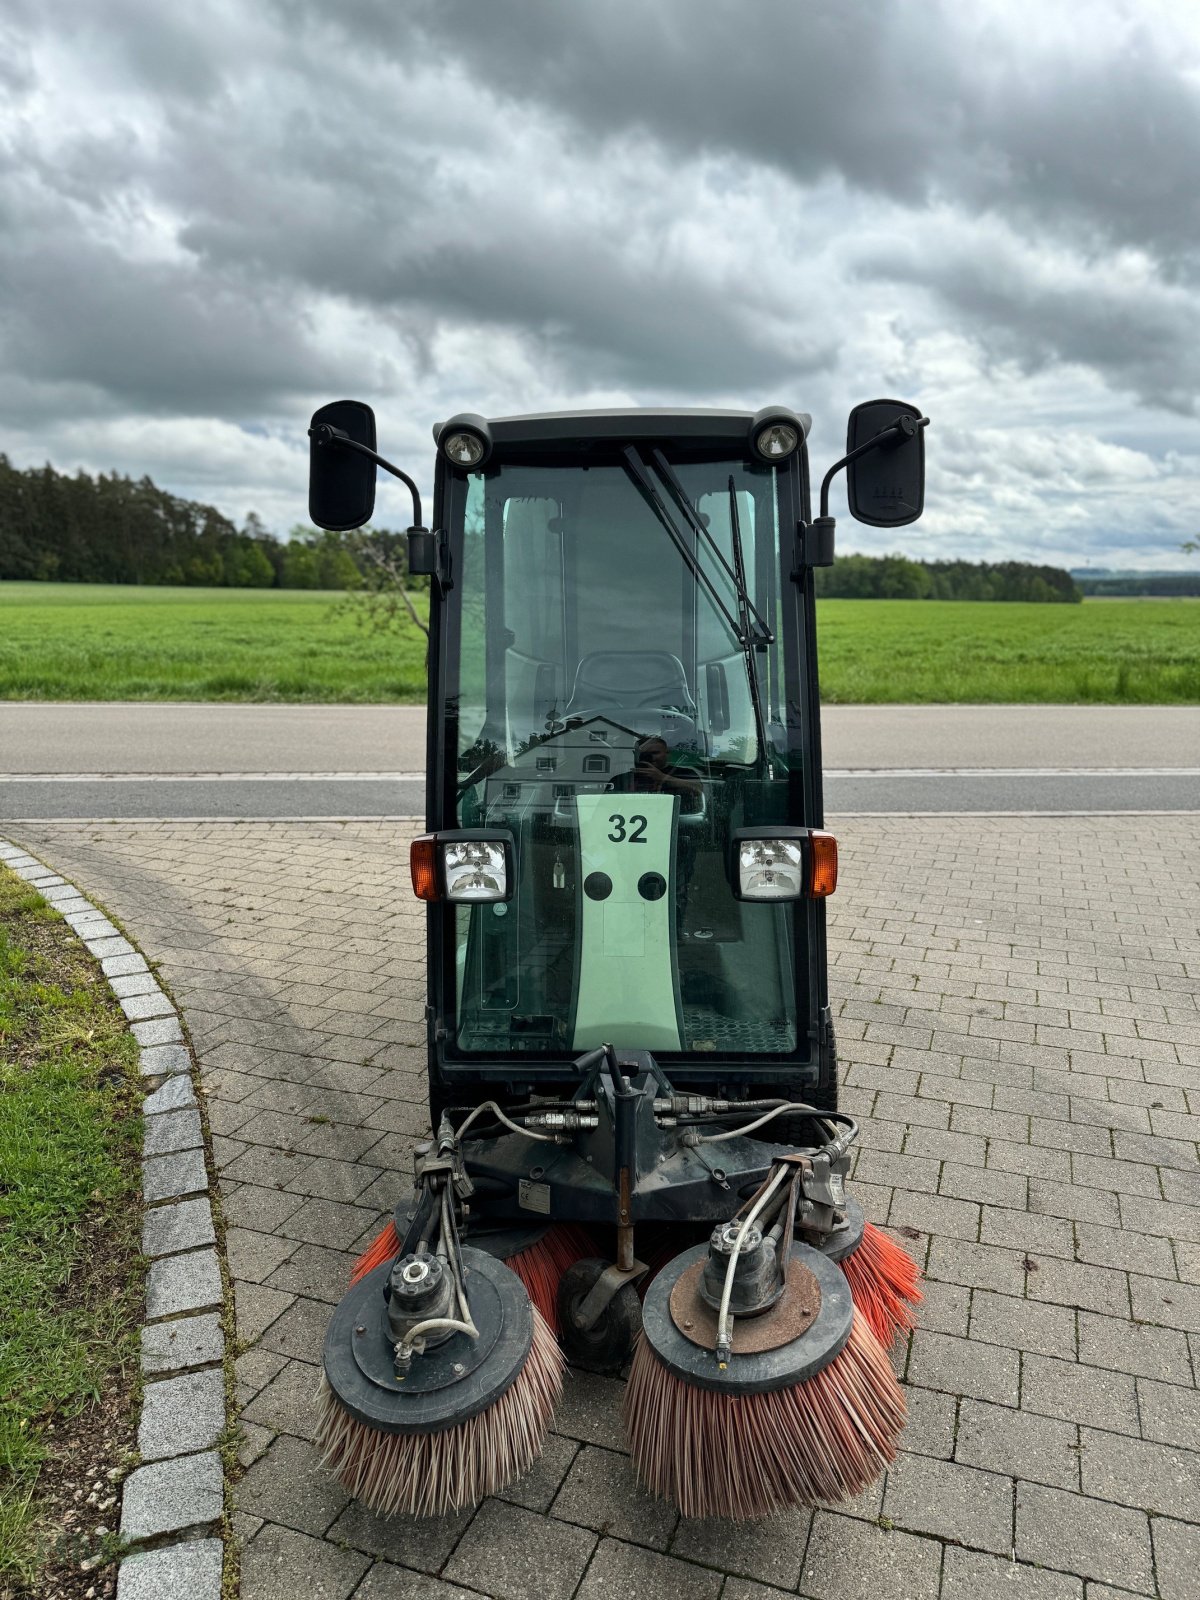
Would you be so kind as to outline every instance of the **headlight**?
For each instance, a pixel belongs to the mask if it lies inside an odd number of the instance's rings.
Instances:
[[[443,448],[448,460],[457,466],[467,469],[477,466],[483,459],[485,452],[485,442],[475,433],[460,431],[449,435],[444,442]]]
[[[837,880],[837,845],[835,837],[826,831],[781,826],[741,830],[734,835],[732,854],[733,889],[739,899],[762,902],[825,898],[835,891]]]
[[[768,460],[779,460],[791,455],[799,444],[799,432],[793,427],[784,423],[770,425],[760,431],[755,440],[755,449],[760,456]]]
[[[751,900],[787,900],[800,898],[803,892],[804,869],[803,852],[799,839],[754,839],[742,841],[738,848],[738,873],[741,898]]]
[[[470,903],[504,901],[508,896],[506,851],[502,842],[486,840],[461,840],[442,845],[443,879],[446,899],[453,902]]]

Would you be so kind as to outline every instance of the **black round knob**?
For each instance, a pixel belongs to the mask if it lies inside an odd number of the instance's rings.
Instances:
[[[607,874],[598,871],[590,874],[585,878],[583,887],[586,895],[595,900],[604,900],[611,894],[613,885],[611,879]]]

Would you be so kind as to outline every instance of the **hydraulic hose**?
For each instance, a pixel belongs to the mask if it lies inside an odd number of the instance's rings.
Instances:
[[[449,1186],[442,1190],[440,1205],[441,1236],[436,1254],[444,1255],[453,1278],[460,1318],[441,1316],[426,1319],[409,1329],[395,1349],[395,1360],[397,1367],[407,1368],[418,1349],[418,1341],[423,1350],[426,1336],[434,1332],[461,1333],[476,1341],[479,1337],[479,1330],[474,1322],[464,1288],[462,1263],[459,1254]]]
[[[776,1105],[768,1112],[751,1122],[714,1134],[702,1135],[697,1139],[697,1143],[719,1142],[752,1133],[785,1111],[812,1115],[827,1131],[840,1123],[845,1125],[845,1132],[833,1132],[828,1144],[844,1151],[858,1136],[858,1123],[845,1113],[816,1113],[814,1109],[799,1103],[784,1102]],[[702,1117],[697,1121],[707,1120]]]
[[[545,1142],[558,1142],[556,1136],[552,1134],[540,1133],[522,1126],[509,1118],[495,1101],[486,1101],[475,1107],[456,1131],[455,1138],[461,1142],[467,1130],[483,1111],[490,1110],[494,1113],[495,1119],[511,1131],[530,1139]]]
[[[788,1169],[781,1165],[742,1223],[732,1249],[726,1272],[719,1309],[716,1351],[718,1362],[722,1370],[727,1366],[732,1352],[732,1319],[728,1313],[736,1267],[742,1245],[748,1231],[788,1173]]]
[[[699,1136],[698,1143],[721,1142],[732,1138],[750,1134],[784,1112],[793,1108],[786,1103],[775,1107],[748,1124],[738,1126],[719,1133]]]

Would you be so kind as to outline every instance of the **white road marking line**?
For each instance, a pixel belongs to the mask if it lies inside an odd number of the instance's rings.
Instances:
[[[347,815],[334,813],[311,815],[260,815],[251,813],[238,816],[207,816],[193,813],[175,816],[163,815],[139,816],[87,816],[72,814],[44,817],[0,817],[4,826],[20,825],[89,826],[93,824],[116,825],[192,824],[198,826],[207,826],[211,824],[236,825],[267,823],[274,824],[329,824],[334,826],[368,823],[407,823],[423,829],[425,820],[412,814],[383,814]]]
[[[424,771],[336,772],[218,772],[192,771],[164,773],[0,773],[0,784],[43,783],[153,783],[374,782],[425,782]],[[944,778],[1109,778],[1200,777],[1200,767],[1081,767],[1073,768],[900,768],[824,769],[825,779],[851,780],[939,779]]]
[[[1200,777],[1200,767],[1155,767],[993,768],[973,768],[845,769],[825,769],[824,777],[840,779],[860,779],[1013,778],[1022,777],[1045,778],[1108,777]]]
[[[329,813],[313,815],[272,815],[208,816],[195,814],[136,816],[90,816],[75,815],[3,817],[4,825],[90,826],[94,824],[117,825],[193,824],[197,826],[261,824],[326,824],[341,826],[346,824],[407,823],[423,827],[425,819],[409,814],[378,814],[350,815]],[[862,819],[954,819],[966,821],[983,818],[1105,818],[1199,816],[1200,810],[1158,809],[1128,809],[1093,810],[851,811],[835,809],[826,813],[826,821]]]
[[[964,819],[998,817],[1037,818],[1085,818],[1089,817],[1108,818],[1178,816],[1200,816],[1200,809],[1162,809],[1119,808],[1115,809],[1035,810],[961,810],[941,811],[893,810],[889,811],[833,810],[827,813],[827,821],[832,817],[847,819],[870,818],[951,818]]]
[[[0,774],[0,783],[11,784],[87,783],[96,784],[110,783],[319,782],[425,782],[425,772],[174,772],[168,773],[22,773]]]

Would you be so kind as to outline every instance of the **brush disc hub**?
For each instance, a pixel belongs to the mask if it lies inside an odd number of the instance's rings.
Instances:
[[[820,1243],[814,1241],[814,1246],[828,1259],[835,1262],[841,1262],[848,1258],[862,1243],[866,1220],[862,1206],[853,1198],[848,1195],[845,1204],[846,1226]]]
[[[718,1365],[715,1353],[717,1317],[698,1292],[708,1248],[703,1244],[676,1257],[650,1285],[643,1306],[643,1334],[657,1357],[673,1374],[692,1386],[735,1394],[765,1393],[801,1383],[830,1365],[849,1339],[855,1309],[845,1275],[819,1252],[794,1242],[788,1264],[785,1292],[771,1310],[753,1318],[734,1321],[734,1354],[724,1372]]]
[[[368,1427],[395,1433],[433,1433],[457,1425],[486,1408],[510,1387],[523,1368],[533,1340],[533,1312],[526,1289],[508,1267],[478,1249],[462,1248],[468,1302],[480,1336],[477,1341],[458,1333],[413,1359],[407,1373],[397,1377],[384,1288],[388,1283],[395,1263],[384,1263],[358,1281],[336,1307],[326,1335],[323,1357],[326,1378],[344,1409]]]
[[[811,1327],[821,1308],[820,1289],[812,1271],[793,1259],[788,1266],[786,1286],[781,1285],[776,1295],[773,1315],[763,1312],[739,1316],[735,1305],[733,1348],[735,1356],[776,1349],[797,1339]],[[705,1278],[708,1262],[700,1261],[687,1268],[676,1282],[669,1300],[670,1316],[675,1328],[691,1342],[710,1352],[716,1348],[719,1302],[714,1307]]]

